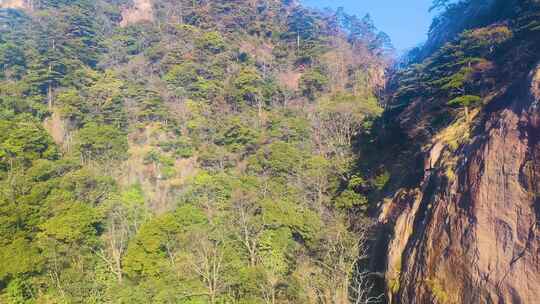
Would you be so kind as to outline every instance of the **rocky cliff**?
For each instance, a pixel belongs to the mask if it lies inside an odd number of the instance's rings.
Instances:
[[[519,93],[500,97],[505,107],[491,114],[484,124],[484,134],[478,137],[458,156],[455,179],[450,181],[438,166],[445,148],[436,140],[427,155],[436,168],[432,171],[426,166],[426,174],[419,189],[407,192],[403,191],[398,193],[392,203],[403,209],[395,220],[394,235],[389,247],[388,276],[393,293],[393,303],[534,303],[540,296],[540,230],[538,226],[539,213],[540,165],[540,113],[539,109],[540,69],[535,69],[527,83]],[[380,221],[388,221],[387,214],[383,214]]]
[[[451,94],[426,88],[430,94],[409,96],[411,101],[396,114],[394,118],[399,127],[409,138],[411,143],[419,141],[414,154],[424,162],[423,175],[417,185],[397,188],[392,199],[384,205],[379,217],[379,224],[392,226],[388,241],[385,278],[389,303],[537,303],[540,296],[540,59],[538,51],[540,36],[531,24],[539,21],[538,16],[522,10],[511,20],[499,20],[498,24],[509,24],[515,34],[510,43],[504,44],[499,51],[490,50],[486,58],[491,71],[482,70],[479,82],[464,86],[463,90],[473,91],[482,98],[482,105],[468,109],[468,115],[452,115],[449,123],[437,124]],[[429,67],[436,59],[431,58],[423,72],[430,71]],[[525,23],[532,32],[521,32]],[[469,63],[469,68],[477,72],[477,68]]]

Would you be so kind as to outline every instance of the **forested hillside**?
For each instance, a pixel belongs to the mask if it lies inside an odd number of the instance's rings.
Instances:
[[[388,36],[378,31],[369,17],[360,18],[337,11],[312,11],[292,1],[268,0],[211,1],[207,0],[0,0],[0,204],[0,303],[363,303],[381,297],[382,290],[374,291],[362,264],[371,225],[367,215],[389,182],[390,174],[379,167],[365,169],[357,149],[371,144],[357,141],[358,133],[371,134],[373,123],[383,111],[376,97],[383,92],[390,44]]]

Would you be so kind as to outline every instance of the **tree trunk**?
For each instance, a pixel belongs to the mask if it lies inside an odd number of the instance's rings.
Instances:
[[[47,96],[48,108],[50,110],[52,110],[53,103],[52,90],[52,85],[50,80],[49,80],[47,92]],[[51,66],[49,66],[49,71],[51,71]]]
[[[300,52],[300,35],[301,34],[297,33],[297,54],[301,53]]]

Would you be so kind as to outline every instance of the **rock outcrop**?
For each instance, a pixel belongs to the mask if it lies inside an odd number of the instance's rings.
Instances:
[[[120,24],[121,26],[125,26],[136,23],[141,22],[149,22],[153,21],[153,4],[151,0],[134,0],[133,6],[126,8],[122,9],[122,20]]]
[[[516,79],[512,85],[495,97],[485,117],[476,127],[480,129],[470,143],[458,151],[450,153],[441,139],[435,137],[425,153],[425,176],[418,190],[401,190],[381,215],[380,223],[393,222],[394,232],[388,248],[387,275],[388,292],[391,303],[537,303],[540,296],[540,66],[529,73],[526,79]],[[440,159],[455,158],[451,174]],[[400,210],[397,214],[389,210]]]
[[[389,235],[384,241],[387,253],[384,262],[385,279],[387,297],[390,303],[410,304],[439,303],[539,303],[540,295],[540,55],[539,19],[540,9],[538,1],[523,1],[520,10],[513,10],[513,17],[495,21],[489,29],[501,24],[511,25],[515,36],[511,43],[505,44],[496,55],[492,48],[489,52],[490,59],[489,72],[477,84],[477,93],[482,96],[482,105],[464,115],[455,115],[446,123],[435,125],[436,120],[448,105],[449,97],[443,94],[416,94],[392,116],[400,131],[407,135],[410,154],[419,156],[418,164],[424,168],[415,173],[421,181],[395,187],[393,198],[382,206],[378,219],[381,226],[390,227]]]
[[[0,0],[0,8],[5,9],[21,9],[23,10],[32,9],[33,4],[33,0]]]

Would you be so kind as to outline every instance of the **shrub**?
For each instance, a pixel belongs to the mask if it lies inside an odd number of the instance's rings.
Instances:
[[[387,171],[385,171],[379,175],[374,179],[373,184],[374,185],[376,189],[380,191],[384,189],[388,183],[391,177],[389,172]]]
[[[463,42],[469,50],[489,50],[491,53],[493,47],[497,46],[507,41],[512,38],[513,34],[511,30],[507,26],[503,25],[502,26],[498,26],[481,28],[473,30],[467,31],[462,35]]]
[[[159,146],[163,151],[168,152],[172,152],[177,156],[184,158],[188,158],[192,156],[194,148],[192,144],[187,137],[181,137],[177,139],[179,140],[160,143]]]
[[[345,209],[350,209],[354,207],[358,207],[363,211],[367,210],[368,202],[366,197],[351,190],[345,190],[333,201],[333,205],[337,208],[347,210]]]

